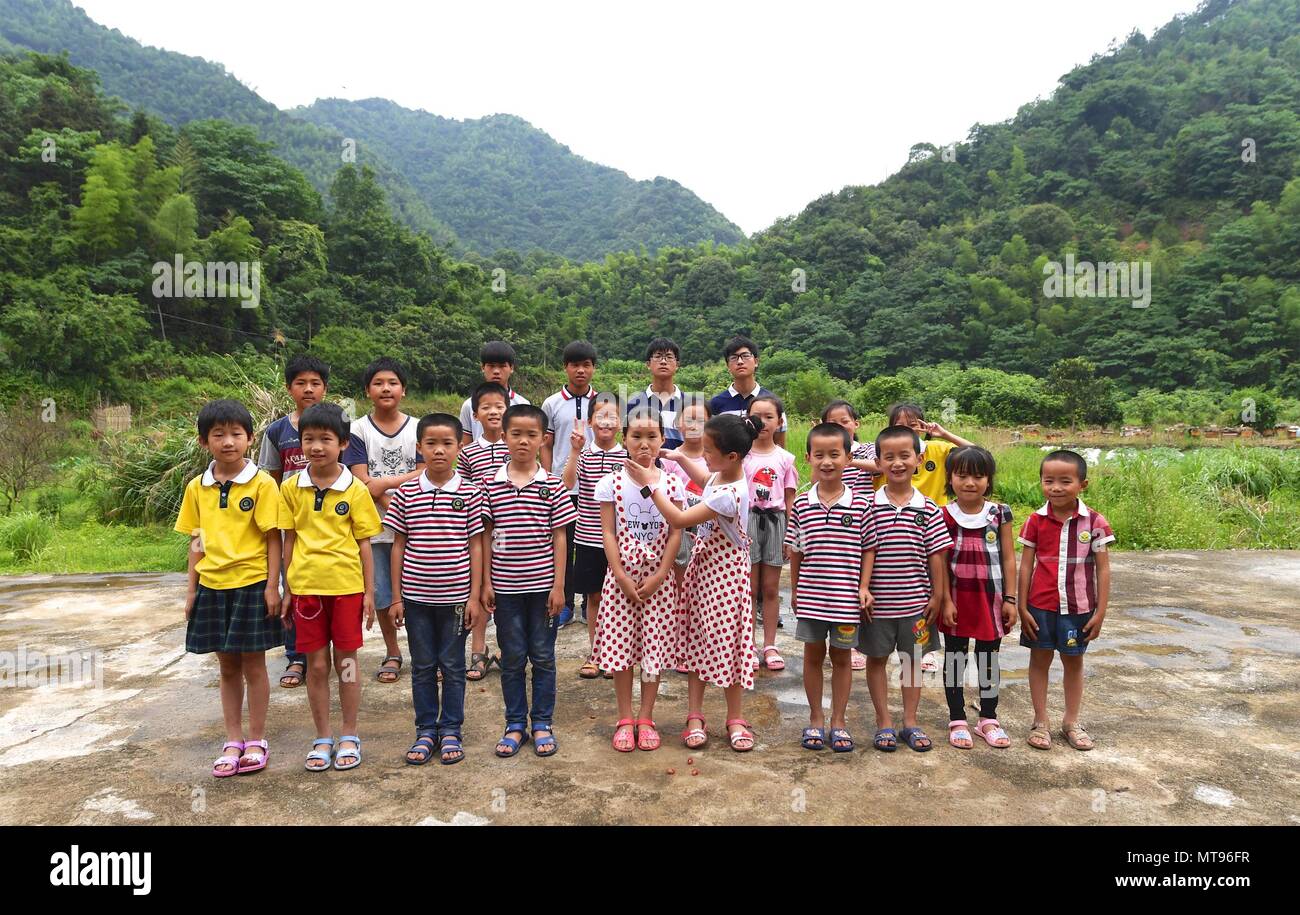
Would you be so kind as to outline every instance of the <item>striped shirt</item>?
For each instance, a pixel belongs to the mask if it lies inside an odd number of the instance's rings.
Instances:
[[[873,503],[877,547],[870,587],[874,600],[873,618],[896,618],[909,616],[922,612],[930,598],[932,587],[928,565],[929,556],[952,547],[952,541],[939,508],[935,502],[914,488],[910,502],[900,507],[892,504],[884,487],[874,492]]]
[[[1045,504],[1025,521],[1019,539],[1020,543],[1034,550],[1034,566],[1028,601],[1035,608],[1069,614],[1093,613],[1097,606],[1096,567],[1095,554],[1106,551],[1107,545],[1117,539],[1103,515],[1089,509],[1080,499],[1073,515],[1064,523],[1056,519],[1049,504]]]
[[[550,591],[554,584],[554,529],[565,527],[576,519],[577,512],[561,480],[539,466],[532,481],[520,489],[508,477],[508,466],[503,466],[485,484],[486,495],[484,517],[492,524],[491,543],[491,584],[494,592],[510,594]]]
[[[855,491],[845,486],[839,498],[829,506],[823,502],[815,485],[794,500],[784,541],[790,552],[800,554],[796,607],[796,617],[857,624],[860,620],[859,593],[864,552],[876,548],[877,543],[872,500],[866,493]]]
[[[463,403],[460,412],[459,417],[464,432],[468,434],[474,439],[480,439],[483,434],[483,426],[474,415],[472,407],[472,397],[467,397]],[[508,389],[508,396],[507,407],[519,404],[530,404],[528,400],[512,389]]]
[[[576,475],[578,490],[577,520],[574,537],[575,543],[597,548],[603,548],[602,522],[599,503],[595,496],[596,484],[604,476],[621,468],[628,455],[626,449],[619,444],[608,450],[604,450],[592,443],[579,454]]]
[[[874,480],[872,474],[849,464],[843,471],[842,478],[844,487],[852,487],[855,491],[862,490],[869,498],[874,496]],[[876,460],[877,456],[874,443],[865,442],[853,442],[851,450],[851,458],[855,460]]]
[[[457,470],[471,482],[481,487],[486,479],[509,461],[509,449],[504,439],[494,443],[480,437],[463,447],[458,458]]]
[[[424,603],[442,605],[463,603],[469,599],[471,590],[470,540],[483,532],[482,511],[483,496],[479,488],[456,473],[441,487],[424,473],[415,479],[406,482],[395,491],[382,524],[406,538],[401,575],[401,596]]]

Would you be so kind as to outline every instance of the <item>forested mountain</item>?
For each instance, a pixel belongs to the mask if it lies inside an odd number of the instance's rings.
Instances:
[[[358,103],[320,102],[295,114],[283,112],[238,81],[219,64],[152,47],[97,24],[68,0],[0,0],[0,51],[30,49],[49,54],[67,52],[72,63],[98,72],[104,91],[178,126],[197,120],[217,118],[254,127],[260,139],[272,143],[276,154],[302,171],[322,194],[342,163],[345,138],[355,139],[355,163],[371,167],[392,208],[408,226],[426,233],[439,245],[490,254],[502,246],[526,252],[536,248],[576,259],[598,259],[610,251],[742,240],[742,232],[686,188],[665,178],[639,182],[616,170],[585,161],[521,119],[503,115],[459,123],[376,100]]]

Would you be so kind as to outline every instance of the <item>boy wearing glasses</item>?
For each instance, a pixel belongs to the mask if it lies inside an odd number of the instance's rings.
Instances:
[[[758,384],[755,375],[759,360],[759,350],[755,343],[747,337],[739,335],[730,339],[724,346],[724,360],[734,382],[728,389],[714,396],[709,403],[711,416],[723,414],[747,415],[749,403],[756,397],[774,393]],[[774,433],[773,440],[780,448],[785,446],[787,425],[783,416],[779,429]]]
[[[646,363],[651,375],[651,383],[643,393],[638,392],[630,396],[626,405],[626,414],[630,415],[639,407],[643,409],[648,407],[651,414],[660,416],[665,437],[664,449],[674,449],[683,444],[684,439],[678,427],[678,417],[682,409],[682,392],[675,383],[674,378],[680,363],[680,347],[672,340],[661,336],[650,341],[646,351]]]

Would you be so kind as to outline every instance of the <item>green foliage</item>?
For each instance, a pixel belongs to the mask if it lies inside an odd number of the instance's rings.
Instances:
[[[36,512],[18,512],[0,519],[0,546],[12,551],[16,559],[23,562],[29,562],[37,558],[49,544],[53,536],[48,519]]]

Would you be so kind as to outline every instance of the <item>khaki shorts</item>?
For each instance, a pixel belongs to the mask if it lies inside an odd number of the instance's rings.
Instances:
[[[858,647],[859,635],[859,624],[836,622],[809,618],[798,618],[795,633],[796,640],[811,643],[825,643],[829,641],[829,647],[839,649],[852,649]]]
[[[886,658],[896,650],[902,655],[912,656],[918,665],[924,653],[937,649],[936,631],[925,623],[925,616],[923,611],[906,617],[875,619],[864,625],[859,635],[859,649],[871,658]]]
[[[756,511],[751,511],[748,522],[748,534],[750,538],[750,557],[752,565],[762,564],[779,567],[787,564],[784,552],[784,541],[787,525],[787,516],[783,511],[769,514],[762,514]]]

